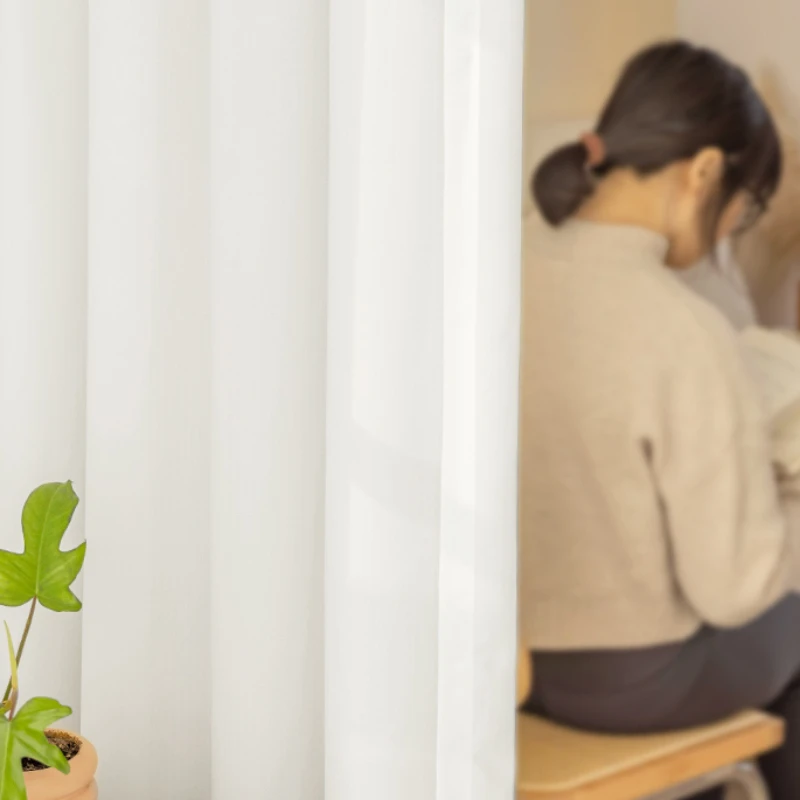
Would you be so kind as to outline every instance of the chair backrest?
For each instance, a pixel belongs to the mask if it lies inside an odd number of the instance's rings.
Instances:
[[[522,704],[528,697],[533,687],[533,676],[532,665],[530,655],[526,649],[522,648],[518,648],[517,663],[517,705]]]

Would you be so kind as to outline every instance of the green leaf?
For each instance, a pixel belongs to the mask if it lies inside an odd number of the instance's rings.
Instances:
[[[22,523],[25,548],[22,554],[0,550],[0,604],[8,606],[20,606],[35,598],[48,609],[59,612],[80,610],[82,604],[70,589],[82,567],[85,555],[85,542],[73,550],[66,552],[60,550],[60,545],[79,501],[71,482],[46,484],[35,490],[28,499],[23,510]]]
[[[67,716],[71,713],[70,709],[49,698],[34,698],[26,703],[12,720],[0,716],[0,799],[5,800],[27,800],[21,760],[26,757],[34,759],[65,774],[69,773],[71,766],[59,748],[48,741],[44,733],[45,729],[58,720]]]

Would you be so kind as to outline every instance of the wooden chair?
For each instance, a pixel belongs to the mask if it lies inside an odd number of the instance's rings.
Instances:
[[[754,710],[709,727],[669,734],[641,736],[614,736],[585,733],[555,724],[535,716],[519,715],[518,723],[517,800],[682,800],[714,786],[728,786],[736,800],[769,800],[769,794],[753,762],[756,757],[781,745],[784,737],[783,721]],[[532,680],[527,657],[521,654],[518,663],[518,703],[527,696]]]

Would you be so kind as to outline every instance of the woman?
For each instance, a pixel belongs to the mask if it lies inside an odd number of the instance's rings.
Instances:
[[[800,534],[780,504],[759,404],[738,352],[735,329],[714,308],[675,278],[674,270],[686,268],[711,253],[718,242],[748,227],[764,209],[779,182],[782,155],[772,120],[744,73],[716,54],[681,42],[652,47],[630,61],[602,114],[596,131],[556,151],[539,166],[533,181],[534,196],[547,225],[532,223],[526,229],[525,320],[523,371],[521,504],[522,556],[521,597],[522,644],[532,652],[536,685],[525,707],[576,727],[613,732],[659,731],[712,722],[749,707],[768,708],[788,720],[787,746],[763,760],[763,770],[776,800],[800,799],[800,562]]]

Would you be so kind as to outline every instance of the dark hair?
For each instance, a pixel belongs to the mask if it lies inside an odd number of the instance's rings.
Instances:
[[[589,152],[580,140],[556,150],[539,165],[532,180],[532,192],[543,217],[555,226],[570,217],[593,192],[596,181],[616,167],[628,167],[643,175],[651,174],[675,162],[692,158],[705,147],[719,147],[726,156],[726,168],[718,196],[708,212],[708,236],[711,241],[721,214],[733,195],[746,189],[762,211],[779,184],[782,165],[781,148],[772,118],[745,73],[715,52],[680,41],[652,46],[629,61],[602,113],[596,131],[606,148],[603,162],[592,168],[587,167]]]

